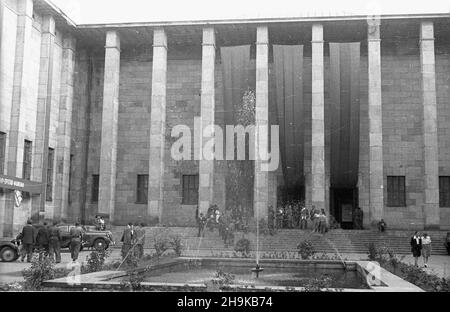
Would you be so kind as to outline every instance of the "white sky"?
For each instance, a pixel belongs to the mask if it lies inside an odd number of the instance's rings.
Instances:
[[[305,0],[192,0],[64,0],[50,0],[64,11],[78,24],[133,22],[166,21],[200,20],[287,17],[316,16],[356,15],[373,13],[390,14],[435,13],[450,13],[450,1],[446,0]]]

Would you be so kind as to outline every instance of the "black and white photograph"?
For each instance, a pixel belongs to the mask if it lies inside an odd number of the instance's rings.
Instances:
[[[327,0],[304,1],[184,0],[0,0],[0,294],[57,292],[77,296],[77,302],[93,293],[141,293],[166,302],[167,310],[186,311],[259,309],[266,312],[281,306],[283,295],[297,303],[309,293],[323,293],[314,300],[358,294],[450,292],[450,1]]]

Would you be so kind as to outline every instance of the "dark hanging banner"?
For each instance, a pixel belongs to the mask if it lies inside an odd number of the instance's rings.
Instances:
[[[356,187],[358,179],[359,153],[360,102],[359,95],[360,87],[359,83],[360,61],[360,43],[330,43],[330,72],[331,76],[330,95],[331,103],[330,107],[331,155],[330,166],[331,164],[330,181],[332,187],[347,188],[352,188]]]
[[[244,46],[221,47],[221,56],[223,81],[225,124],[228,125],[234,125],[236,121],[236,112],[239,105],[241,105],[244,93],[250,85],[249,79],[250,45],[246,45]]]
[[[254,85],[250,71],[250,44],[243,46],[221,47],[221,55],[223,83],[224,117],[225,125],[234,125],[239,124],[238,115],[243,99],[243,95],[248,88],[254,89]],[[252,161],[243,160],[229,161],[226,161],[226,205],[225,209],[231,212],[232,218],[242,218],[248,215],[253,215],[253,185],[254,167]],[[253,78],[255,75],[253,71]]]
[[[304,161],[304,116],[303,93],[303,45],[273,45],[274,68],[276,85],[277,112],[280,131],[280,144],[281,158],[284,178],[286,186],[298,185],[304,183],[304,173],[303,169]]]

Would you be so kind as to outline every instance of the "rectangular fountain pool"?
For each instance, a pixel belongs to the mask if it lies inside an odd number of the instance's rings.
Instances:
[[[157,265],[153,267],[146,273],[144,282],[155,283],[198,284],[204,285],[211,282],[218,270],[235,275],[235,278],[232,284],[240,286],[259,287],[304,287],[311,279],[326,276],[330,277],[332,282],[330,288],[364,289],[369,288],[363,276],[356,270],[356,266],[350,262],[345,269],[343,263],[336,261],[262,260],[260,264],[264,270],[257,279],[252,276],[251,269],[255,267],[255,260],[247,259],[212,259],[214,258],[192,259],[187,258],[171,263]]]

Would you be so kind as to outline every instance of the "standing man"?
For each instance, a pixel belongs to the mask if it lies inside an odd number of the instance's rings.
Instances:
[[[358,207],[355,209],[354,216],[354,223],[355,229],[363,229],[363,212],[360,207]]]
[[[48,229],[47,222],[44,222],[42,227],[39,228],[38,231],[37,235],[36,240],[38,247],[39,257],[39,261],[41,261],[44,256],[47,257],[49,253],[49,234]]]
[[[271,234],[273,233],[275,220],[275,215],[272,204],[270,205],[268,209],[268,227]]]
[[[134,232],[135,234],[133,238],[133,242],[132,242],[135,246],[135,254],[138,259],[142,259],[144,251],[143,250],[143,242],[145,234],[143,227],[143,224],[139,224],[137,221],[134,226]]]
[[[415,265],[417,268],[418,264],[418,260],[421,255],[422,245],[422,238],[420,234],[416,231],[413,237],[411,237],[410,243],[411,247],[411,251],[415,261]]]
[[[309,212],[306,206],[303,206],[300,213],[301,219],[300,224],[300,228],[303,229],[307,229],[307,220],[309,216]]]
[[[200,213],[198,219],[197,218],[198,228],[198,237],[204,237],[204,230],[207,220],[203,213]]]
[[[60,243],[61,239],[60,230],[57,226],[58,222],[54,221],[52,226],[49,229],[49,253],[50,257],[52,260],[56,260],[56,264],[61,262]]]
[[[95,218],[95,224],[96,230],[101,230],[100,220],[100,216],[98,215],[96,215]]]
[[[127,257],[130,250],[132,246],[133,240],[133,226],[131,222],[129,222],[127,226],[124,230],[121,240],[122,244],[123,242],[122,249],[122,258],[124,259]]]
[[[101,217],[100,215],[99,220],[99,226],[101,231],[104,231],[106,229],[105,222],[102,215]]]
[[[27,257],[27,262],[31,262],[34,244],[35,244],[36,231],[32,224],[31,220],[28,220],[22,231],[22,242],[23,248],[25,252],[22,256],[21,261],[23,261],[26,253]]]
[[[140,223],[140,231],[138,237],[137,245],[139,252],[139,259],[141,259],[144,255],[145,237],[146,234],[145,229],[145,225],[144,223]]]
[[[74,263],[78,258],[79,252],[81,248],[83,233],[84,232],[79,222],[75,222],[75,226],[70,229],[70,233],[71,240],[70,245],[71,257]]]

